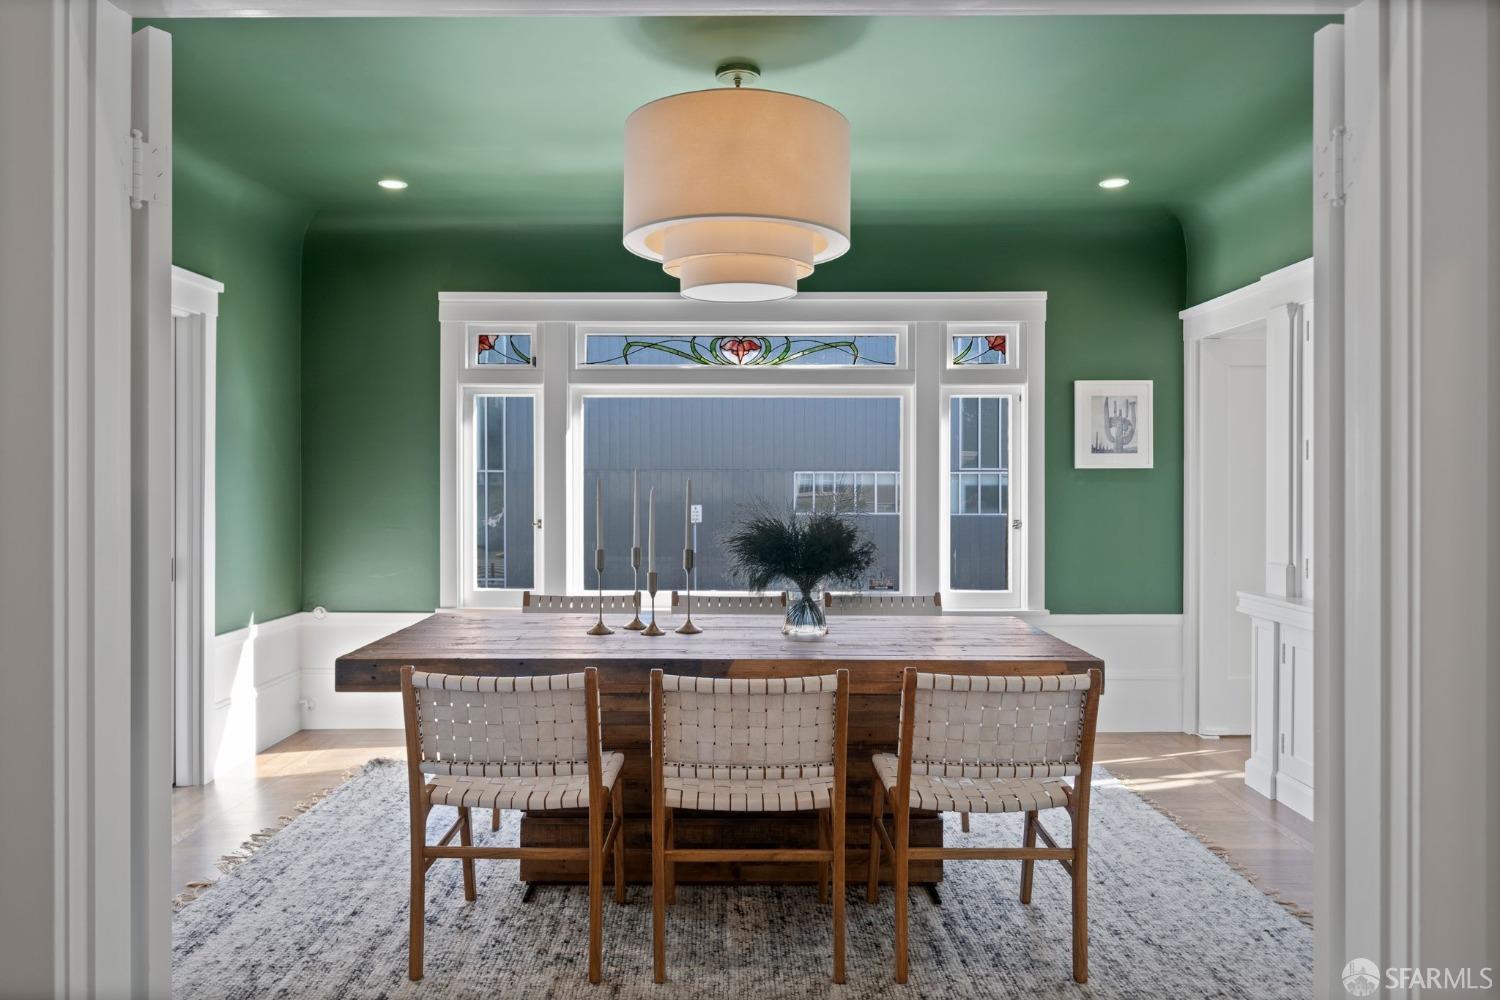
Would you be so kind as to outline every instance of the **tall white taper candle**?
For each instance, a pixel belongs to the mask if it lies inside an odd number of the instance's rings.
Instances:
[[[596,550],[603,549],[604,545],[603,540],[602,479],[596,479]]]
[[[648,558],[647,573],[655,571],[654,553],[655,549],[655,489],[651,486],[648,496],[648,543],[647,548]]]
[[[683,545],[684,549],[691,548],[691,519],[692,497],[692,487],[691,478],[686,481],[685,504],[684,527],[684,541]]]
[[[632,485],[632,527],[631,544],[632,550],[639,547],[640,542],[639,533],[639,481],[638,470],[634,470]]]

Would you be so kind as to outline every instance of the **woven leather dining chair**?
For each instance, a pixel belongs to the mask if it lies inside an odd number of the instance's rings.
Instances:
[[[549,595],[523,591],[522,598],[522,612],[530,613],[594,614],[601,609],[606,613],[630,614],[645,609],[636,607],[634,594],[576,595]],[[663,613],[679,605],[678,593],[674,591],[662,598],[668,606],[663,608]]]
[[[613,849],[615,901],[625,902],[622,782],[623,754],[602,752],[597,671],[591,667],[577,673],[528,677],[489,677],[417,671],[408,665],[401,672],[410,801],[411,851],[409,978],[422,979],[426,871],[441,858],[461,860],[465,899],[476,900],[475,859],[587,860],[589,876],[589,982],[600,982],[602,939],[602,900],[605,857]],[[470,809],[588,810],[588,846],[576,848],[473,847]],[[428,815],[435,806],[455,806],[458,818],[436,844],[426,844]],[[603,825],[605,799],[611,803],[612,822],[606,834]]]
[[[826,903],[831,880],[833,912],[833,982],[845,982],[845,807],[849,674],[845,668],[829,675],[776,678],[708,678],[666,675],[658,668],[651,673],[651,742],[654,977],[657,983],[665,982],[666,905],[674,899],[675,864],[699,862],[817,863],[819,900]],[[741,812],[817,811],[818,848],[680,849],[673,843],[673,814],[678,809]]]
[[[824,606],[836,615],[942,615],[941,592],[930,595],[904,595],[873,593],[840,593],[824,592]]]
[[[787,602],[787,595],[784,591],[779,593],[735,595],[693,595],[693,612],[701,614],[784,614]]]
[[[904,984],[908,975],[908,870],[912,860],[1021,860],[1020,901],[1029,905],[1035,861],[1058,861],[1072,880],[1073,977],[1078,984],[1087,982],[1087,862],[1090,783],[1102,671],[1034,676],[999,676],[921,673],[909,667],[903,673],[898,754],[875,754],[867,899],[876,903],[881,846],[891,855],[895,896],[895,981]],[[1025,812],[1023,846],[1015,848],[910,847],[909,839],[911,809],[991,813]],[[1041,810],[1065,809],[1071,818],[1071,845],[1062,849],[1040,822]],[[887,806],[893,815],[894,834],[883,823]]]

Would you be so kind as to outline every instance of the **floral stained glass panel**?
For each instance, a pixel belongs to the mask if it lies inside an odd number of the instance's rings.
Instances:
[[[1007,365],[1011,346],[1011,334],[997,332],[993,333],[955,335],[951,337],[951,350],[950,359],[952,365],[989,365],[1002,366]]]
[[[534,363],[531,333],[478,333],[474,338],[475,364],[483,366],[510,365],[522,365],[529,366]]]
[[[837,367],[896,366],[897,338],[894,334],[779,336],[734,333],[723,335],[590,334],[586,338],[584,362],[585,366],[692,367],[774,367],[778,366]]]

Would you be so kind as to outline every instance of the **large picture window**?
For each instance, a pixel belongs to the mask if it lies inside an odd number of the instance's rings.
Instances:
[[[928,595],[941,590],[944,610],[1040,608],[1043,591],[1041,525],[1045,295],[1040,293],[808,294],[769,306],[707,306],[670,296],[441,293],[441,604],[445,607],[519,607],[523,591],[574,595],[598,588],[593,556],[602,528],[605,592],[625,592],[645,583],[648,499],[656,491],[656,562],[662,590],[682,589],[684,531],[696,551],[695,592],[744,592],[725,555],[724,538],[751,508],[770,507],[796,518],[830,510],[850,517],[879,553],[859,590]],[[639,577],[630,565],[633,538],[644,549]],[[683,490],[691,479],[696,517],[689,514]],[[632,484],[639,480],[639,507],[632,504]]]
[[[799,479],[822,487],[819,509],[832,509],[841,502],[847,514],[873,513],[883,480],[889,517],[862,519],[862,526],[880,554],[863,589],[894,590],[900,587],[900,524],[894,493],[901,457],[901,398],[829,397],[590,396],[583,404],[584,580],[594,583],[593,554],[596,545],[595,482],[604,496],[606,549],[627,553],[631,532],[632,484],[638,475],[642,494],[640,536],[644,541],[647,498],[653,486],[657,494],[658,571],[671,586],[680,587],[686,481],[690,479],[701,519],[690,527],[696,554],[695,591],[744,591],[745,582],[731,574],[721,540],[748,511],[768,508],[782,513],[799,509],[796,491]],[[604,588],[630,590],[634,578],[626,558],[607,559]],[[811,474],[799,470],[841,465],[847,472]]]

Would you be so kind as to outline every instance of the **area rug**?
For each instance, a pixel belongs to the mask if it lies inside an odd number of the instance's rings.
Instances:
[[[515,862],[479,862],[477,903],[464,903],[459,863],[440,862],[429,872],[425,980],[414,984],[406,978],[408,819],[404,765],[378,760],[298,817],[174,915],[173,993],[179,998],[552,997],[613,998],[945,997],[1296,998],[1311,995],[1312,939],[1308,928],[1102,769],[1095,773],[1090,861],[1091,982],[1079,987],[1070,976],[1069,879],[1057,864],[1037,863],[1032,905],[1018,902],[1018,863],[948,862],[939,906],[920,890],[911,892],[911,981],[900,987],[891,980],[892,891],[883,885],[876,905],[866,904],[862,885],[848,887],[848,984],[833,987],[830,976],[830,910],[811,887],[681,885],[668,917],[668,984],[652,983],[649,887],[632,885],[624,907],[605,892],[604,982],[595,988],[586,981],[587,894],[582,887],[541,887],[524,903]],[[1020,816],[974,816],[969,835],[949,816],[949,839],[971,845],[1020,843]],[[518,816],[509,812],[498,835],[476,823],[477,840],[515,842]],[[435,809],[432,837],[452,822],[452,810]],[[1061,837],[1068,825],[1060,813],[1048,828]]]

